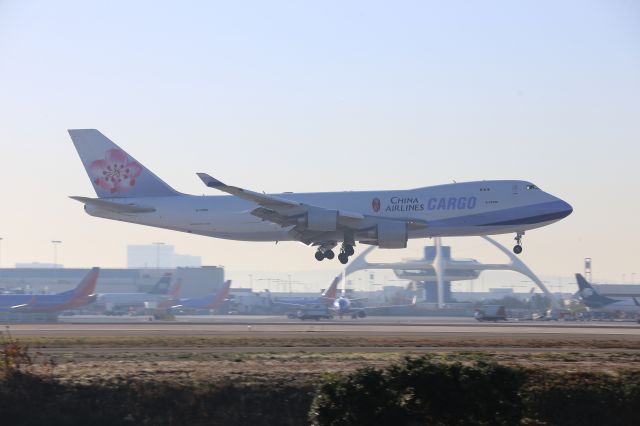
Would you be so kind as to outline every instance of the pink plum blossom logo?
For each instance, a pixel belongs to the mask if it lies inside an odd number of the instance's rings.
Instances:
[[[111,149],[105,152],[105,158],[100,160],[93,161],[89,167],[94,183],[98,186],[112,193],[125,192],[135,185],[137,177],[141,174],[142,168],[137,162],[131,160],[126,153],[119,149]]]
[[[374,212],[379,212],[381,205],[380,199],[376,197],[377,198],[373,198],[372,203],[372,208]]]

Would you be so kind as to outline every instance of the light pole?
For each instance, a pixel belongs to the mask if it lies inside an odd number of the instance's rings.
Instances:
[[[164,242],[153,242],[152,244],[156,245],[156,268],[159,269],[159,260],[160,246],[164,245]]]
[[[56,269],[58,268],[57,263],[57,246],[63,242],[60,240],[52,240],[51,242],[53,246],[54,258],[53,266],[55,270]]]

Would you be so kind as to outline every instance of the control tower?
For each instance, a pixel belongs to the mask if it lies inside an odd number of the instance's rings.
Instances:
[[[393,269],[394,274],[399,278],[409,280],[415,282],[418,286],[424,290],[424,300],[428,302],[438,302],[438,284],[437,275],[434,269]],[[465,281],[477,279],[480,274],[480,269],[461,269],[449,268],[446,272],[443,278],[443,298],[445,303],[452,302],[451,291],[451,282],[456,281]],[[441,248],[443,261],[449,265],[480,265],[479,261],[472,259],[451,259],[451,246],[442,246]],[[424,246],[424,258],[415,260],[418,261],[433,263],[436,257],[437,251],[437,246]]]

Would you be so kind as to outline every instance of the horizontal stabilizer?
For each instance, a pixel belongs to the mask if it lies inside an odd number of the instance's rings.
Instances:
[[[9,308],[14,311],[26,310],[30,308],[31,306],[31,304],[22,304],[18,305],[12,306]]]
[[[131,214],[136,213],[149,213],[157,211],[154,207],[130,203],[129,204],[125,204],[112,201],[108,201],[104,199],[99,199],[77,196],[71,196],[70,198],[88,205],[118,213],[127,213]]]

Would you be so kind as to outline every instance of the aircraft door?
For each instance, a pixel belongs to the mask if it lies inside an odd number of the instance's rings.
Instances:
[[[514,184],[512,187],[512,194],[515,196],[519,195],[518,194],[519,189],[517,184]]]

